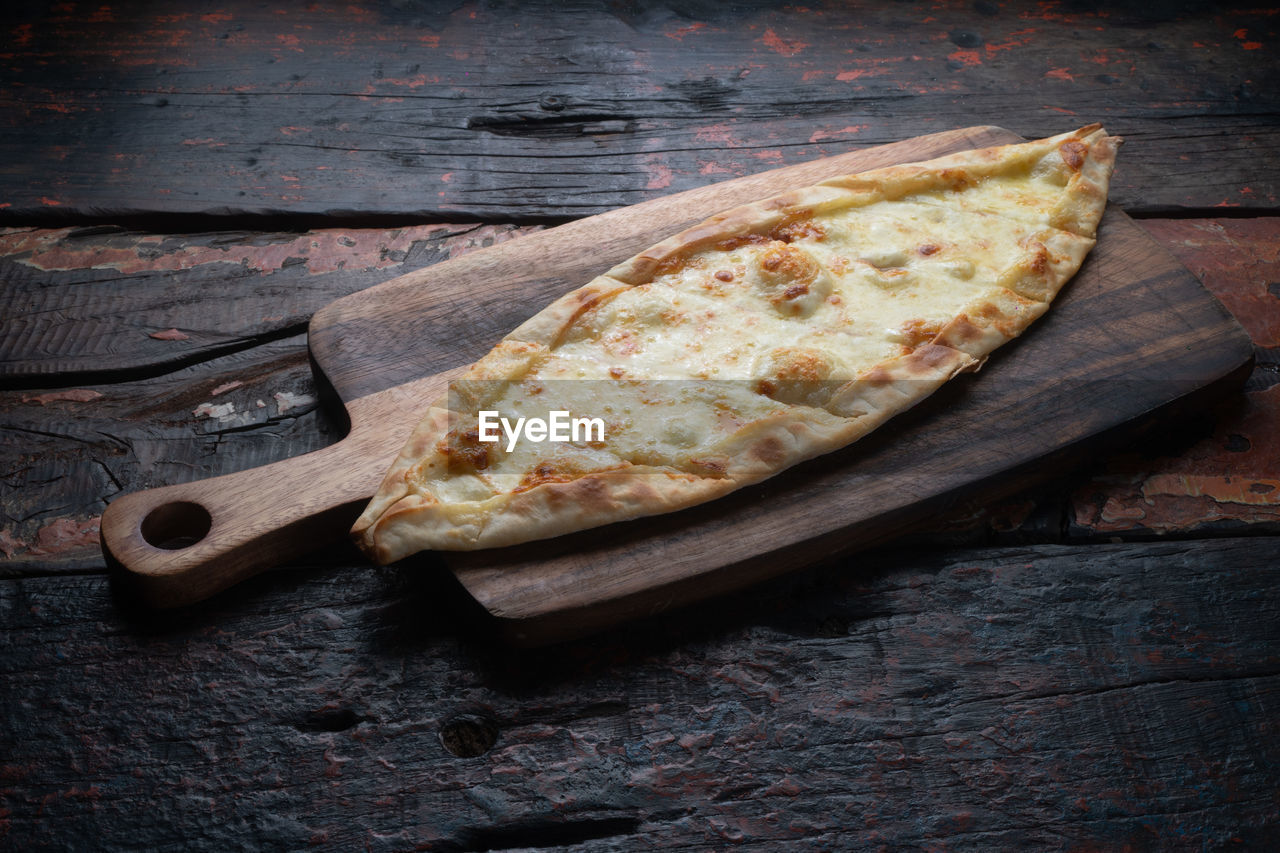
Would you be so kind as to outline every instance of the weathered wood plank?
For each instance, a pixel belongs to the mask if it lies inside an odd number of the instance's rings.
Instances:
[[[1248,330],[1256,348],[1257,364],[1244,394],[1223,406],[1213,419],[1197,418],[1179,430],[1172,424],[1168,435],[1106,460],[1075,489],[1070,500],[1070,533],[1075,536],[1142,536],[1199,533],[1280,530],[1280,218],[1208,220],[1149,220],[1141,223],[1188,266]]]
[[[542,3],[505,6],[378,2],[307,6],[284,15],[260,4],[229,0],[208,11],[67,3],[24,11],[7,26],[0,57],[0,221],[21,222],[69,216],[117,217],[158,213],[392,215],[452,221],[476,217],[506,221],[583,216],[728,177],[955,127],[989,122],[1034,138],[1097,120],[1130,139],[1111,196],[1128,212],[1217,207],[1275,207],[1280,189],[1280,65],[1273,61],[1277,21],[1265,9],[1157,2],[1097,8],[1068,3],[876,4],[854,11],[842,5]]]
[[[198,479],[266,464],[336,442],[343,429],[320,406],[303,335],[296,335],[150,379],[65,389],[0,392],[0,465],[6,486],[0,494],[0,575],[101,570],[103,561],[98,535],[98,519],[108,500],[121,492]]]
[[[186,234],[139,233],[112,228],[11,229],[0,232],[0,276],[7,304],[5,322],[0,327],[0,388],[26,388],[102,382],[155,374],[304,331],[312,313],[335,299],[402,274],[535,229],[504,225],[466,224],[373,229],[329,228],[296,233],[235,231]]]
[[[247,345],[289,332],[288,323],[244,325],[262,314],[304,323],[316,304],[399,273],[410,263],[428,264],[530,230],[499,226],[428,226],[377,230],[320,229],[302,234],[237,232],[225,234],[149,235],[107,229],[10,231],[0,236],[12,253],[0,259],[19,313],[7,317],[3,337],[14,359],[3,382],[65,381],[109,364],[115,370],[160,373],[182,358],[202,357],[202,351],[166,352],[189,341],[155,341],[146,332],[170,327],[179,320],[168,300],[182,292],[185,314]],[[0,467],[5,473],[0,548],[6,574],[88,570],[100,565],[96,522],[107,498],[121,491],[213,476],[318,449],[337,437],[311,401],[301,409],[287,401],[316,398],[302,339],[295,336],[146,380],[0,393]],[[1099,461],[1069,497],[1061,483],[989,507],[968,503],[912,535],[912,541],[958,544],[1061,541],[1067,530],[1075,537],[1166,534],[1275,527],[1275,493],[1253,488],[1280,478],[1280,457],[1271,446],[1280,430],[1274,390],[1280,334],[1280,301],[1275,295],[1280,219],[1144,220],[1141,224],[1191,268],[1251,332],[1260,358],[1247,394],[1216,421],[1211,417],[1161,425],[1159,442],[1144,436],[1140,450]],[[133,310],[99,314],[101,347],[89,353],[84,336],[67,333],[112,300]],[[1235,496],[1188,493],[1207,476],[1220,484],[1229,476],[1244,484]],[[43,323],[40,352],[20,352],[13,327]],[[1165,485],[1187,483],[1184,493],[1158,495],[1149,503],[1145,483],[1153,477]],[[208,414],[230,402],[236,408],[222,420]],[[243,384],[214,395],[213,391],[237,381]],[[40,373],[60,365],[73,372]]]
[[[991,550],[959,555],[876,555],[804,572],[753,591],[581,642],[531,652],[492,647],[437,574],[344,566],[277,572],[190,611],[155,617],[121,609],[102,575],[0,581],[0,839],[13,848],[68,847],[90,837],[99,849],[218,850],[237,847],[478,850],[527,846],[627,850],[651,843],[699,849],[740,841],[748,849],[911,847],[963,850],[1021,847],[1204,849],[1240,844],[1255,850],[1280,828],[1280,579],[1274,539],[1252,538],[1208,542]]]

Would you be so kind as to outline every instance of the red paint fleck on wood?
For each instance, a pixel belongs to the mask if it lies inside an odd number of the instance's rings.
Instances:
[[[1267,217],[1254,219],[1186,220],[1144,220],[1141,226],[1165,245],[1223,304],[1248,332],[1256,345],[1269,348],[1280,347],[1280,299],[1269,289],[1272,282],[1280,281],[1280,221]]]
[[[668,38],[678,41],[682,41],[685,36],[692,34],[706,28],[707,24],[704,22],[695,22],[686,26],[679,27],[672,30],[665,31],[664,35]]]
[[[54,402],[89,402],[104,396],[99,392],[88,389],[66,389],[33,396],[24,396],[21,400],[25,403],[33,403],[41,406]]]
[[[239,380],[234,380],[215,387],[211,392],[211,396],[215,397],[234,389],[243,386],[243,382]]]
[[[181,341],[190,339],[188,335],[175,328],[152,333],[148,336],[156,340],[173,341]]]
[[[1074,77],[1069,73],[1068,69],[1062,68],[1055,68],[1046,72],[1043,76],[1051,78],[1074,82]]]
[[[778,54],[789,57],[797,54],[809,47],[808,43],[798,40],[790,40],[782,38],[771,28],[767,28],[761,40],[765,45]]]
[[[1162,533],[1186,532],[1212,523],[1274,524],[1280,522],[1280,384],[1246,394],[1225,405],[1211,435],[1176,455],[1152,459],[1136,454],[1119,455],[1071,497],[1075,524],[1096,532],[1152,531]],[[1280,226],[1265,218],[1241,220],[1146,220],[1142,224],[1183,262],[1243,325],[1257,346],[1272,349],[1280,347],[1280,299],[1271,289],[1280,276]]]
[[[984,51],[989,58],[1001,52],[1031,44],[1038,31],[1034,28],[1026,28],[1010,32],[1007,39],[1001,42],[990,42],[983,46]]]
[[[670,167],[659,164],[652,167],[652,173],[645,188],[652,190],[661,189],[670,186],[673,178],[673,173]]]
[[[90,547],[96,548],[100,546],[99,517],[86,519],[59,518],[43,526],[37,531],[35,545],[27,552],[34,556],[52,556]]]
[[[1208,497],[1217,503],[1233,503],[1266,506],[1280,505],[1280,479],[1241,477],[1228,474],[1202,475],[1196,474],[1156,474],[1146,479],[1142,485],[1142,496],[1149,500],[1159,495],[1202,497]]]
[[[290,258],[304,258],[307,272],[312,274],[332,272],[343,268],[382,269],[397,266],[416,241],[430,239],[443,226],[427,225],[393,229],[323,229],[299,235],[295,239],[261,245],[228,243],[219,245],[183,244],[162,244],[156,236],[113,236],[84,242],[68,240],[69,228],[0,233],[0,256],[23,256],[16,262],[45,271],[109,269],[127,273],[189,269],[210,263],[231,264],[267,275],[279,272]],[[477,239],[502,239],[503,229],[487,225],[477,230]]]
[[[1210,436],[1175,456],[1150,460],[1133,453],[1115,457],[1091,482],[1084,485],[1071,497],[1076,524],[1102,534],[1139,530],[1166,533],[1191,531],[1202,525],[1227,521],[1250,524],[1280,522],[1280,385],[1263,391],[1249,393],[1224,415]]]
[[[716,124],[701,128],[695,134],[694,141],[700,144],[714,146],[734,148],[738,147],[738,141],[732,136],[730,126],[726,124]]]
[[[14,537],[8,529],[0,530],[0,554],[2,554],[7,558],[13,557],[21,551],[25,549],[25,545]]]
[[[964,67],[974,67],[982,64],[981,56],[977,50],[967,49],[964,49],[955,51],[948,55],[948,59],[958,63]]]
[[[383,78],[379,80],[379,83],[414,89],[420,88],[427,85],[439,83],[441,79],[437,76],[429,76],[425,74],[419,74],[410,78]]]
[[[847,126],[838,130],[830,131],[819,130],[814,132],[808,140],[811,143],[816,143],[823,140],[851,134],[856,134],[865,130],[870,126],[864,124]]]

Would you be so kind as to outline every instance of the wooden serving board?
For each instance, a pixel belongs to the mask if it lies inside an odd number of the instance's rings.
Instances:
[[[1120,211],[1109,209],[1096,248],[1049,313],[1021,338],[999,349],[980,373],[955,379],[922,405],[894,419],[865,440],[704,506],[506,549],[441,555],[467,591],[519,641],[579,632],[726,591],[835,553],[882,540],[962,495],[1026,483],[1028,473],[1102,435],[1239,374],[1253,356],[1248,336],[1188,271]],[[551,300],[673,233],[721,210],[830,177],[1021,139],[1000,127],[975,127],[921,137],[737,179],[583,219],[429,267],[333,302],[312,319],[309,341],[318,376],[328,382],[351,416],[350,436],[327,449],[246,472],[124,496],[109,506],[102,523],[104,550],[133,575],[147,601],[163,607],[190,603],[345,534],[427,404],[445,391],[449,379]]]

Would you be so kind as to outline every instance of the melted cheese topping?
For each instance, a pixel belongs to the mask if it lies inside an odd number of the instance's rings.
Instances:
[[[814,409],[819,418],[834,388],[924,343],[963,311],[999,290],[1003,274],[1028,260],[1027,235],[1046,227],[1052,213],[1045,203],[1062,192],[1062,169],[1045,160],[997,177],[826,212],[805,228],[791,229],[791,241],[744,237],[689,255],[678,268],[605,298],[575,320],[552,347],[533,356],[522,375],[509,377],[487,395],[485,406],[510,419],[547,416],[553,409],[605,421],[605,441],[568,444],[522,440],[508,453],[506,443],[479,445],[473,440],[477,413],[457,410],[443,458],[423,462],[414,479],[442,501],[472,501],[613,468],[647,465],[713,477],[724,468],[723,449],[743,426],[798,405]]]

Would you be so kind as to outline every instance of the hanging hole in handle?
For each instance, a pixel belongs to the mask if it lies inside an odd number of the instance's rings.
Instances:
[[[156,548],[167,550],[181,550],[199,542],[209,533],[212,523],[210,513],[206,508],[194,502],[182,501],[162,505],[149,512],[141,523],[140,532],[146,542]]]

